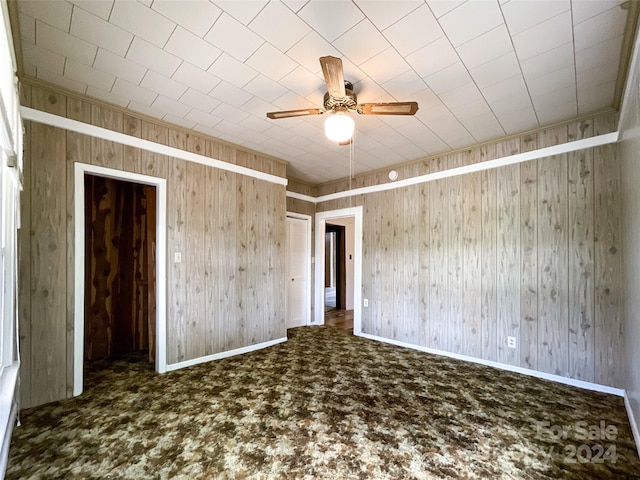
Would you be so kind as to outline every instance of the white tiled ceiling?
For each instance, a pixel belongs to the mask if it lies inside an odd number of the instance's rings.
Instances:
[[[216,1],[194,0],[107,0],[35,1],[17,0],[24,74],[32,77],[290,161],[289,175],[316,183],[349,175],[349,149],[330,143],[323,134],[323,116],[267,120],[267,111],[321,106],[325,88],[318,57],[328,55],[342,57],[346,79],[353,83],[360,102],[418,100],[421,109],[413,117],[376,117],[355,115],[355,169],[358,173],[501,137],[612,107],[626,17],[621,0],[401,0],[387,1],[365,0]]]

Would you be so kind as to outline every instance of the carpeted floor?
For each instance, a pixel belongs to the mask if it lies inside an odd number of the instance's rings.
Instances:
[[[166,479],[254,478],[393,479],[423,478],[480,479],[617,479],[640,478],[640,466],[622,399],[498,370],[374,342],[351,335],[350,331],[321,327],[305,327],[289,330],[290,341],[267,349],[158,376],[145,363],[131,364],[121,361],[87,377],[88,390],[80,397],[21,412],[23,425],[14,430],[7,479]],[[584,438],[590,426],[593,438]]]

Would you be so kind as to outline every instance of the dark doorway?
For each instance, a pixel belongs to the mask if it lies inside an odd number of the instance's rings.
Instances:
[[[85,175],[85,345],[84,358],[88,361],[99,361],[128,357],[151,364],[155,361],[155,336],[156,300],[155,296],[156,264],[156,187],[91,175]]]
[[[331,306],[337,309],[346,309],[346,240],[345,227],[340,225],[335,225],[326,223],[326,241],[329,251],[325,253],[325,283],[331,285],[325,285],[326,288],[335,288],[335,301]]]

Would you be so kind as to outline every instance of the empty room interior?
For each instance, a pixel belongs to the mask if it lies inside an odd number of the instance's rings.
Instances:
[[[554,479],[640,479],[640,77],[639,0],[241,0],[0,0],[2,19],[0,98],[0,473],[7,479],[117,478]]]

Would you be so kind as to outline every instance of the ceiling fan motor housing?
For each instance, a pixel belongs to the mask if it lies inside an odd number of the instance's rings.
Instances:
[[[344,80],[346,96],[344,97],[334,97],[330,96],[328,92],[324,95],[324,108],[328,111],[332,111],[338,108],[343,108],[349,110],[355,110],[357,106],[357,98],[354,92],[353,86],[351,82]]]

